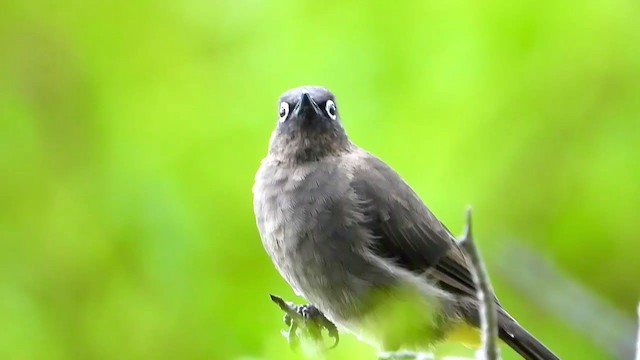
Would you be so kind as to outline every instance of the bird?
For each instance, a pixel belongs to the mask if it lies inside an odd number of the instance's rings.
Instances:
[[[255,217],[262,244],[278,271],[295,292],[335,324],[385,352],[406,350],[429,351],[441,341],[472,343],[479,337],[479,302],[469,260],[451,232],[440,222],[403,178],[382,160],[354,144],[346,134],[334,94],[322,86],[300,86],[284,92],[278,99],[277,122],[271,135],[267,155],[260,163],[252,190]],[[497,307],[498,337],[524,358],[530,360],[550,360],[559,358],[509,315],[493,295]]]

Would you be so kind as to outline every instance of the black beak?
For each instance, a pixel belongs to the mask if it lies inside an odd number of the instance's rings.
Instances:
[[[308,93],[304,92],[301,96],[294,110],[294,114],[297,116],[309,117],[313,117],[322,114],[317,104]]]

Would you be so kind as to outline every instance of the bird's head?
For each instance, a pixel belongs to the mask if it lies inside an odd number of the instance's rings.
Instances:
[[[280,97],[278,103],[278,123],[272,135],[270,145],[270,154],[277,157],[283,161],[293,161],[297,162],[316,161],[326,156],[336,155],[350,148],[350,142],[340,122],[340,118],[334,95],[327,89],[317,86],[303,86],[286,91]]]

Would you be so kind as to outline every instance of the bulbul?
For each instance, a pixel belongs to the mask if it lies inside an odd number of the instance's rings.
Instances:
[[[384,351],[410,350],[427,351],[440,341],[449,340],[466,342],[469,335],[477,338],[479,325],[478,304],[475,286],[466,257],[454,237],[432,213],[406,182],[387,164],[351,142],[343,128],[334,95],[324,87],[304,86],[287,91],[279,97],[277,125],[271,136],[268,153],[257,172],[253,189],[256,221],[264,247],[280,273],[297,294],[304,297],[330,320]],[[498,330],[500,339],[526,359],[559,359],[554,354],[517,323],[502,307],[498,306]]]

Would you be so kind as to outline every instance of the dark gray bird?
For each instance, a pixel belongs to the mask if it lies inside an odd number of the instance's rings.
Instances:
[[[257,172],[253,189],[255,214],[263,245],[281,274],[298,295],[303,296],[332,321],[385,351],[408,350],[428,350],[435,344],[444,340],[475,342],[478,338],[479,316],[475,285],[465,256],[452,235],[431,212],[403,179],[384,162],[352,143],[342,127],[334,95],[323,87],[305,86],[286,91],[279,99],[279,120],[272,134],[268,153]],[[498,306],[499,337],[526,359],[559,359],[517,323],[505,310]]]

